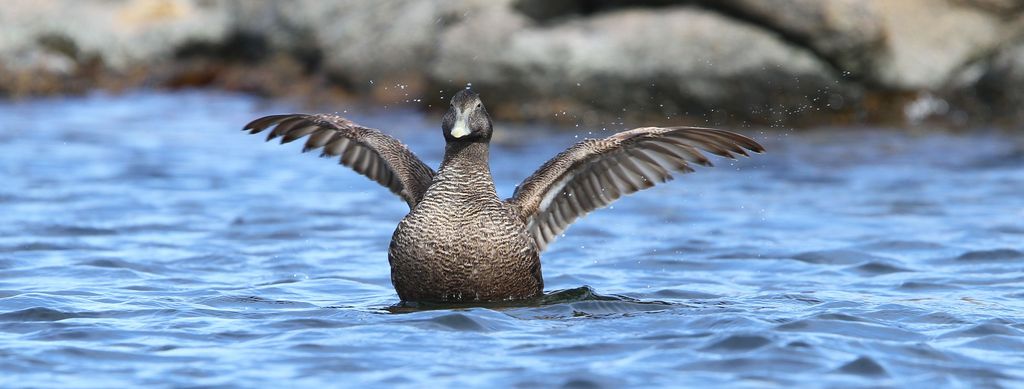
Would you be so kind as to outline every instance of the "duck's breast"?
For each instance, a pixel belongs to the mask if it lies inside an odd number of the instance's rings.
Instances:
[[[523,222],[509,206],[493,195],[455,190],[440,185],[428,190],[424,198],[399,224],[394,233],[389,251],[393,282],[403,300],[500,300],[508,297],[519,298],[538,293],[542,286],[539,257]]]

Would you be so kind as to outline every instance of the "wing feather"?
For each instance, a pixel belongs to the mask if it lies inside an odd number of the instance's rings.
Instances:
[[[314,114],[287,114],[267,116],[254,120],[242,129],[254,135],[269,129],[266,140],[281,138],[281,143],[288,143],[308,136],[302,150],[304,152],[322,148],[321,157],[339,157],[340,163],[379,183],[401,197],[412,208],[419,202],[432,181],[435,172],[427,166],[403,144],[394,138],[374,129],[361,126],[337,115]]]
[[[673,179],[672,172],[687,173],[695,171],[691,165],[712,166],[711,162],[701,151],[727,158],[735,159],[738,155],[749,156],[748,151],[759,153],[764,151],[763,147],[752,139],[729,131],[690,127],[647,127],[622,132],[603,139],[588,139],[576,144],[547,162],[520,185],[508,201],[520,211],[539,249],[543,249],[563,232],[575,220],[592,211],[606,206],[620,197]]]
[[[309,138],[304,145],[302,152],[306,152],[323,147],[332,139],[335,133],[333,130],[321,128],[318,128]],[[326,156],[326,151],[324,153]]]

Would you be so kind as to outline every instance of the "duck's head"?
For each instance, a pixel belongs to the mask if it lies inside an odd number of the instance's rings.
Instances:
[[[442,128],[446,142],[488,142],[492,134],[492,122],[478,94],[468,89],[462,89],[451,100],[451,104],[449,109],[442,119]]]

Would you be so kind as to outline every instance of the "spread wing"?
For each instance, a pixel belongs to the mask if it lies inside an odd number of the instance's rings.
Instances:
[[[672,179],[671,172],[693,173],[692,163],[712,167],[711,162],[699,150],[734,159],[737,154],[747,156],[747,150],[759,153],[764,151],[762,146],[748,137],[724,130],[688,127],[673,127],[669,128],[647,127],[621,132],[604,139],[589,139],[579,142],[548,161],[522,183],[508,201],[520,211],[538,248],[542,250],[578,218],[592,211],[605,206],[620,197]]]
[[[419,202],[432,181],[435,173],[398,140],[375,129],[363,127],[337,115],[315,114],[286,114],[262,117],[247,124],[242,130],[254,134],[272,128],[267,137],[268,141],[281,136],[281,144],[290,142],[308,135],[303,152],[322,148],[321,157],[340,156],[340,163],[379,183],[401,197],[412,208]]]

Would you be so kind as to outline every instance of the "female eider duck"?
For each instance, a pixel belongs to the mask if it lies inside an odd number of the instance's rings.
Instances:
[[[273,127],[267,140],[281,137],[284,144],[308,135],[303,152],[322,148],[322,156],[340,156],[340,163],[390,189],[407,203],[411,210],[399,223],[392,237],[388,253],[393,285],[402,301],[462,302],[515,300],[540,296],[544,290],[539,253],[578,218],[621,197],[672,179],[670,172],[692,173],[691,163],[711,167],[711,163],[698,149],[727,158],[763,151],[762,146],[748,137],[724,130],[689,127],[644,127],[618,133],[606,138],[582,140],[545,163],[516,189],[512,197],[503,201],[497,196],[489,165],[489,144],[492,134],[492,122],[477,93],[463,89],[455,95],[441,125],[446,144],[443,160],[435,173],[399,141],[375,129],[360,126],[340,116],[323,114],[291,114],[267,116],[253,121],[242,129],[254,134]]]

